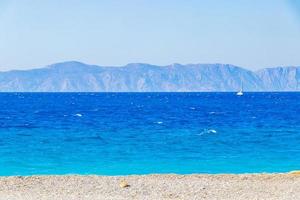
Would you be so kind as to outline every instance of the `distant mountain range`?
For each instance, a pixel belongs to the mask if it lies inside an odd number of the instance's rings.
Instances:
[[[137,63],[131,64],[121,67],[107,67],[92,65],[71,61],[71,62],[57,63],[40,69],[24,70],[16,70],[4,72],[0,72],[0,92],[192,92],[201,91],[205,92],[212,91],[238,91],[243,85],[244,91],[300,91],[300,67],[282,67],[268,68],[257,71],[250,71],[240,67],[226,64],[187,64],[189,65],[174,64],[166,66],[158,66],[147,64]]]

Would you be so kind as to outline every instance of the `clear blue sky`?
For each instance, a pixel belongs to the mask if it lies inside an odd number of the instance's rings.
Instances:
[[[287,65],[300,65],[300,0],[159,0],[21,0],[0,0],[0,70],[35,68],[57,62],[71,60],[76,60],[92,64],[105,65],[123,65],[133,62],[143,62],[161,65],[173,63],[228,63],[243,66],[249,69],[256,69],[270,66]]]

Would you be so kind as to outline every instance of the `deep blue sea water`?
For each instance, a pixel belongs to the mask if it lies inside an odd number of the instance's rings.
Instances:
[[[224,173],[283,172],[300,169],[300,93],[247,93],[240,97],[232,93],[0,93],[0,175],[64,174],[85,174],[118,175],[158,173]]]

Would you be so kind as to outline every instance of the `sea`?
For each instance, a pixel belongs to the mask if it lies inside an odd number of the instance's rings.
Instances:
[[[223,173],[242,173],[285,172],[300,169],[300,93],[246,93],[242,96],[238,96],[234,93],[0,93],[0,176],[25,175],[73,174],[120,175],[176,173],[181,174],[204,173],[216,174]]]

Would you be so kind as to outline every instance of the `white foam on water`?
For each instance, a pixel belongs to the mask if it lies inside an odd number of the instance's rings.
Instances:
[[[213,129],[210,129],[206,132],[209,133],[213,133],[213,134],[217,133],[217,131]]]
[[[215,134],[218,132],[214,129],[205,129],[200,133],[197,135],[211,134]]]
[[[76,114],[75,115],[75,116],[80,117],[82,117],[82,114],[78,113]]]
[[[163,122],[161,121],[157,121],[159,122],[154,122],[158,124],[163,124]]]

